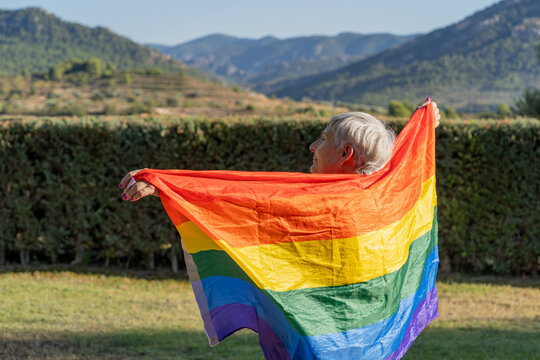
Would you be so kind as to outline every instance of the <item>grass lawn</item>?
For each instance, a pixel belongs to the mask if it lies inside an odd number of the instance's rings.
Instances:
[[[212,349],[208,346],[190,284],[184,279],[150,279],[127,275],[110,275],[61,271],[0,272],[0,359],[252,359],[263,359],[256,334],[246,330],[239,332]],[[440,317],[423,332],[406,355],[404,359],[538,359],[540,351],[540,283],[534,280],[466,278],[439,281]]]

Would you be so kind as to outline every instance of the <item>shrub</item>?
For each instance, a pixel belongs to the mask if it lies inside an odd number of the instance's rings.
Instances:
[[[223,103],[219,101],[214,100],[210,100],[206,102],[206,107],[210,108],[219,109],[226,108],[226,104]]]
[[[331,118],[334,114],[331,110],[325,109],[319,109],[319,116],[326,118]]]
[[[36,82],[32,82],[30,88],[29,95],[33,95],[37,94],[38,90],[38,88],[35,83]]]
[[[410,117],[411,113],[412,113],[410,109],[404,104],[396,100],[391,100],[388,106],[388,114],[389,116],[400,117]]]
[[[109,87],[104,91],[104,95],[108,98],[115,98],[120,96],[120,94],[119,90],[115,87]]]
[[[310,106],[297,108],[295,112],[297,113],[304,114],[308,114],[312,115],[317,116],[319,115],[318,111],[311,105],[308,105]]]
[[[79,85],[87,85],[89,81],[90,78],[88,74],[87,73],[79,72],[77,73],[75,73],[70,76],[70,80],[75,83]]]
[[[475,114],[475,118],[476,117],[479,119],[489,120],[490,119],[497,119],[498,117],[498,115],[497,114],[490,111],[485,111]]]
[[[125,72],[124,77],[124,83],[127,85],[131,85],[132,83],[132,78],[129,72]]]
[[[61,115],[61,106],[56,101],[52,100],[48,100],[45,105],[44,109],[43,110],[43,114],[48,115]]]
[[[8,114],[12,113],[12,106],[8,103],[6,103],[2,105],[1,111],[0,113],[4,114]]]
[[[190,92],[186,94],[185,93],[185,97],[189,99],[197,98],[202,96],[203,95],[199,92]]]
[[[166,102],[167,106],[172,107],[178,107],[179,105],[179,100],[177,98],[173,98],[169,97],[171,98],[167,98]]]
[[[9,91],[8,98],[11,99],[16,99],[22,96],[23,95],[23,91],[20,89],[12,89]]]
[[[112,102],[109,102],[105,104],[103,112],[106,115],[114,115],[118,113],[117,110],[116,104]]]
[[[99,91],[94,91],[91,95],[91,100],[96,101],[100,101],[104,99],[104,95]]]
[[[134,101],[131,105],[126,112],[127,115],[135,115],[145,113],[149,113],[153,112],[155,105],[155,103],[151,100],[145,100],[144,102]]]
[[[87,106],[83,103],[78,101],[67,105],[61,110],[60,115],[81,116],[83,116],[87,114],[88,110]]]

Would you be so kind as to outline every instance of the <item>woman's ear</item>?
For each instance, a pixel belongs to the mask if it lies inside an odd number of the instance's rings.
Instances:
[[[340,164],[342,165],[353,160],[354,158],[354,149],[350,144],[346,144],[342,150],[340,158]]]

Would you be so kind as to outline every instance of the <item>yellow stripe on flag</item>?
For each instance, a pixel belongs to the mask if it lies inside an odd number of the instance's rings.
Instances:
[[[209,250],[225,250],[260,288],[281,291],[305,288],[337,286],[367,281],[398,270],[407,260],[409,247],[414,240],[431,230],[436,202],[435,175],[423,183],[419,200],[405,216],[393,224],[367,234],[349,238],[273,244],[235,248],[220,240],[214,241],[192,222],[186,222],[177,227],[182,237],[186,251],[193,253]]]

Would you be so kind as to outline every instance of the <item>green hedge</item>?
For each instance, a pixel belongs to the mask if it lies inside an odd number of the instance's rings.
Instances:
[[[504,122],[500,121],[462,122],[441,125],[437,130],[436,156],[437,160],[437,185],[439,209],[439,238],[443,260],[449,260],[453,269],[461,271],[501,274],[537,274],[540,264],[540,121],[526,121]]]
[[[1,119],[0,148],[0,183],[4,193],[0,200],[0,262],[35,262],[103,264],[153,267],[177,258],[179,238],[157,199],[153,198],[133,203],[122,202],[118,182],[127,171],[143,167],[164,168],[261,170],[268,171],[308,171],[312,156],[307,147],[319,135],[325,124],[319,120],[219,119],[197,119],[147,118],[130,118],[36,119]],[[540,252],[540,169],[540,123],[536,121],[445,123],[437,129],[437,170],[439,205],[438,212],[441,258],[456,271],[508,274],[536,274]],[[395,123],[398,130],[404,123]]]

